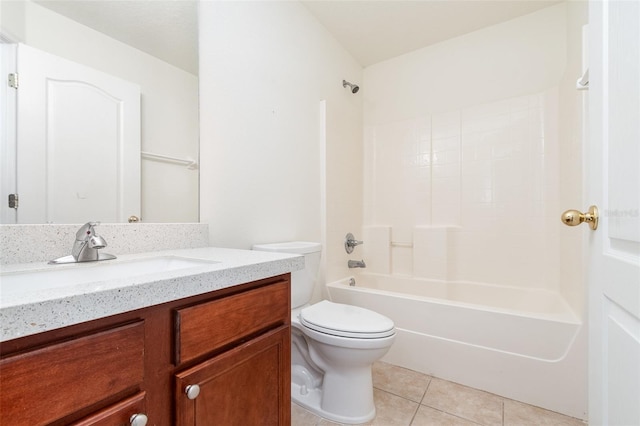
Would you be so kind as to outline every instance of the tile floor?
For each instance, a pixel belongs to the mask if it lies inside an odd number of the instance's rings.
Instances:
[[[391,426],[438,426],[442,425],[461,426],[529,426],[586,426],[583,421],[495,395],[382,362],[373,365],[374,396],[377,412],[376,416],[368,425]],[[314,415],[296,404],[292,404],[292,426],[328,426],[337,424]]]

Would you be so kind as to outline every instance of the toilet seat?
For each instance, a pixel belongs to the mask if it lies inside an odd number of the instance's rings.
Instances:
[[[354,306],[336,303],[324,300],[311,306],[302,309],[299,316],[300,322],[303,326],[321,333],[342,337],[361,339],[376,339],[388,337],[395,334],[394,323],[388,318],[370,310]]]

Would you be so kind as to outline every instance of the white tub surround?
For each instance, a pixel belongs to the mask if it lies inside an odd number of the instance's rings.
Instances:
[[[586,361],[583,355],[586,348],[586,329],[558,292],[545,290],[466,282],[451,282],[413,278],[404,278],[365,272],[356,277],[356,286],[348,286],[349,278],[327,284],[331,301],[359,306],[381,313],[394,321],[397,333],[395,343],[383,360],[404,367],[575,417],[586,418]]]
[[[36,262],[24,264],[3,265],[0,280],[7,275],[31,271],[88,268],[97,268],[107,263],[133,262],[144,258],[173,257],[200,260],[198,264],[192,267],[105,280],[100,274],[96,273],[95,281],[41,290],[8,291],[0,293],[0,324],[2,324],[0,341],[5,341],[167,302],[299,270],[304,268],[304,257],[296,255],[206,247],[190,249],[178,249],[144,253],[121,255],[117,249],[109,250],[119,257],[115,260],[63,265],[49,265],[45,262]],[[107,239],[108,233],[102,232]]]

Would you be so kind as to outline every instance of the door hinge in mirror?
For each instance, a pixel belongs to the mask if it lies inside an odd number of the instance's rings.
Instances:
[[[10,73],[8,76],[8,83],[9,87],[11,87],[15,89],[18,89],[19,82],[17,73]]]
[[[17,209],[19,204],[19,201],[18,194],[9,194],[8,199],[8,207],[11,208]]]

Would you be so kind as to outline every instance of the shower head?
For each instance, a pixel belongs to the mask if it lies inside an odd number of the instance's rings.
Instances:
[[[351,90],[351,92],[355,94],[356,93],[359,91],[359,86],[355,84],[350,83],[345,80],[343,80],[343,87],[345,87],[349,86]]]

